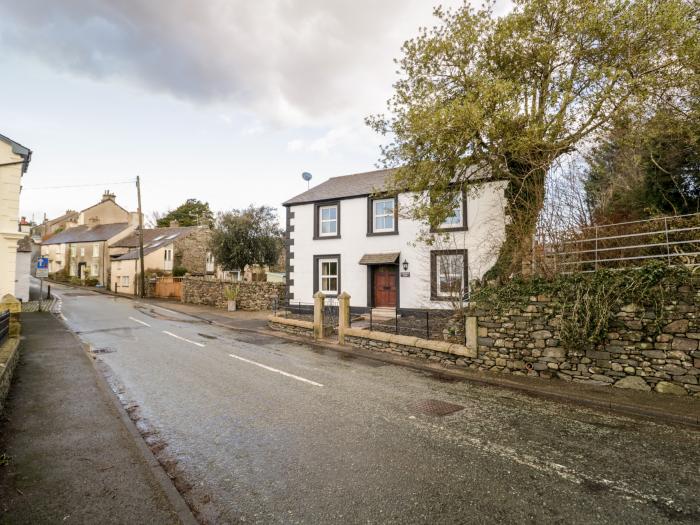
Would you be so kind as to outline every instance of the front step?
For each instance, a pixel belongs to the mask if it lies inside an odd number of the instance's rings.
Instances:
[[[396,308],[384,307],[380,307],[371,309],[372,315],[372,320],[384,320],[393,319],[397,316]],[[369,318],[369,315],[366,315],[367,319]]]

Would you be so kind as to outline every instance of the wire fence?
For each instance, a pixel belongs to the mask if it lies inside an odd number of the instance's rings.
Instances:
[[[700,267],[700,213],[684,215],[661,217],[652,219],[591,226],[566,234],[557,242],[536,246],[533,256],[541,273],[562,273],[591,272],[600,269],[625,269],[638,267],[648,260],[661,260],[672,266]]]

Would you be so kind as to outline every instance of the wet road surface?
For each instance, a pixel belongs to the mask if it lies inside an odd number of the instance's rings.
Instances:
[[[700,519],[700,432],[528,397],[511,391],[456,381],[445,381],[425,373],[256,334],[232,332],[159,307],[58,286],[66,322],[88,344],[158,456],[201,519],[211,523],[500,523],[504,522],[615,523],[697,523]]]

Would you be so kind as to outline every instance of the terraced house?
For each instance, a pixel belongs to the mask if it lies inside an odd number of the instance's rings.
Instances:
[[[207,227],[183,227],[174,226],[167,228],[143,229],[144,255],[144,263],[147,273],[151,271],[162,275],[170,275],[175,269],[195,275],[213,275],[215,271],[213,259],[208,251],[210,231]],[[135,231],[128,236],[112,244],[110,248],[111,268],[110,288],[121,293],[137,294],[137,276],[140,272],[139,232]]]
[[[320,291],[331,298],[344,291],[351,295],[351,308],[363,311],[371,308],[398,309],[443,309],[462,299],[468,291],[469,281],[481,277],[493,264],[504,235],[505,224],[503,182],[484,183],[478,190],[457,193],[454,210],[444,223],[433,230],[401,212],[409,209],[413,199],[410,193],[386,194],[383,189],[392,171],[381,170],[364,173],[335,177],[284,202],[286,210],[288,296],[290,300],[311,303],[315,292]]]
[[[64,272],[73,277],[96,280],[98,284],[105,286],[109,283],[110,260],[109,246],[133,232],[138,224],[138,214],[127,210],[117,204],[114,193],[105,191],[100,202],[81,211],[68,213],[62,230],[50,236],[42,241],[42,255],[49,258],[49,273]]]

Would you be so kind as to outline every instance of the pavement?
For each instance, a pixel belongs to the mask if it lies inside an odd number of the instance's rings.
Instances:
[[[529,522],[604,523],[697,523],[700,519],[698,464],[700,460],[700,434],[696,429],[548,399],[453,377],[448,373],[408,367],[364,357],[361,353],[286,339],[251,328],[233,330],[160,304],[146,303],[57,286],[66,323],[90,348],[114,391],[200,521],[207,523],[395,523],[480,523]],[[240,319],[252,325],[262,319]],[[208,313],[228,319],[229,313]]]
[[[165,474],[143,443],[103,379],[98,374],[79,340],[53,314],[33,313],[22,316],[24,338],[21,344],[21,356],[6,409],[0,422],[0,523],[24,524],[51,523],[146,523],[163,524],[194,523],[191,514]]]

